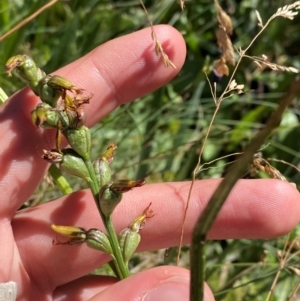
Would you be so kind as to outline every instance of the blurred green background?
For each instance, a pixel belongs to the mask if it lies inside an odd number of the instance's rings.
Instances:
[[[198,158],[199,149],[214,111],[215,105],[203,69],[210,70],[208,76],[211,82],[218,81],[218,94],[225,88],[228,79],[217,77],[213,71],[213,62],[221,56],[214,36],[218,25],[213,0],[187,1],[185,11],[181,11],[177,1],[173,0],[144,1],[154,24],[169,24],[177,28],[185,38],[188,51],[184,67],[173,81],[159,90],[137,101],[121,106],[93,128],[93,149],[95,157],[105,149],[111,140],[119,146],[113,166],[116,178],[136,178],[147,177],[147,182],[178,181],[190,179]],[[10,56],[22,53],[32,56],[39,66],[48,73],[75,60],[106,41],[148,26],[148,21],[138,1],[74,0],[58,2],[0,43],[0,73],[0,86],[9,96],[24,85],[16,78],[8,78],[3,67]],[[203,154],[203,163],[242,150],[264,123],[294,78],[295,74],[276,72],[266,69],[262,74],[249,59],[245,59],[240,66],[235,78],[238,84],[245,84],[245,94],[236,95],[224,101],[218,114]],[[282,249],[285,237],[270,241],[229,240],[209,243],[207,250],[207,280],[215,292],[217,300],[264,300],[277,271],[277,252]],[[257,56],[266,55],[275,63],[286,66],[293,66],[300,69],[299,50],[300,16],[292,20],[276,18],[249,51],[248,55]],[[219,2],[232,19],[234,27],[232,41],[235,47],[245,48],[259,30],[255,10],[259,11],[264,23],[281,6],[292,3],[292,1],[227,0]],[[284,160],[294,165],[299,166],[299,101],[295,101],[286,113],[281,125],[267,141],[268,145],[263,151],[264,157]],[[48,2],[39,0],[0,0],[0,36]],[[299,280],[294,271],[286,268],[282,272],[272,300],[285,300]],[[199,179],[223,176],[226,171],[226,164],[236,158],[231,157],[216,162],[198,175]],[[163,256],[158,252],[139,255],[133,261],[133,265],[147,268],[154,264],[163,264]],[[29,202],[38,202],[58,195],[51,186],[44,181]],[[291,181],[298,185],[300,178],[299,172],[287,165],[269,161]],[[289,267],[297,267],[297,257],[289,262]],[[188,266],[187,251],[183,256],[182,264]],[[81,182],[73,182],[75,189],[83,188]],[[297,229],[291,235],[292,240],[297,233]],[[172,253],[168,260],[172,264]],[[143,264],[147,259],[151,265]]]

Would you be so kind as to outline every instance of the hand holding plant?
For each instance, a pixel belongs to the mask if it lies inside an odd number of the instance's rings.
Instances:
[[[110,260],[108,255],[84,246],[52,246],[53,232],[50,228],[51,223],[62,225],[78,225],[87,229],[96,228],[104,231],[92,193],[88,190],[76,192],[72,194],[41,205],[16,212],[32,193],[44,174],[48,166],[40,157],[36,149],[36,145],[45,146],[48,137],[55,138],[56,131],[37,129],[32,123],[30,114],[39,102],[38,98],[27,88],[12,96],[0,109],[1,123],[1,149],[0,147],[2,201],[0,229],[1,282],[16,281],[18,285],[18,300],[135,300],[139,298],[146,300],[188,300],[189,288],[189,271],[178,267],[164,266],[145,271],[121,281],[111,277],[85,275],[100,265]],[[163,85],[173,78],[181,67],[185,56],[185,45],[179,33],[170,27],[158,26],[156,31],[168,55],[177,67],[177,71],[171,68],[165,68],[152,52],[152,43],[148,29],[108,42],[77,61],[54,73],[68,78],[79,87],[94,94],[90,104],[84,107],[87,117],[86,125],[91,126],[119,105],[133,100]],[[292,229],[300,219],[300,204],[298,191],[290,184],[275,180],[241,180],[233,190],[210,233],[210,238],[267,238],[285,233]],[[147,222],[147,226],[142,232],[142,238],[139,250],[165,248],[177,244],[185,205],[190,185],[188,182],[147,185],[124,194],[123,200],[114,212],[113,220],[117,233],[126,228],[152,202],[151,207],[156,215]],[[185,231],[185,243],[189,242],[195,222],[221,180],[213,179],[196,182],[192,193]],[[207,287],[205,300],[214,300],[211,293]]]

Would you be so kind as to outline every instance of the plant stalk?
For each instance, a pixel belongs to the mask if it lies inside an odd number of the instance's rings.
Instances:
[[[205,260],[204,251],[207,235],[224,203],[233,187],[236,183],[243,175],[248,165],[252,160],[254,155],[257,150],[265,140],[280,123],[283,113],[300,91],[300,78],[291,84],[289,90],[282,98],[276,110],[270,116],[265,126],[250,143],[244,152],[231,168],[231,172],[227,174],[211,198],[208,204],[200,216],[194,229],[193,233],[191,249],[191,274],[190,301],[202,301],[204,292],[204,274]]]
[[[128,267],[125,263],[122,256],[121,249],[119,244],[117,235],[113,226],[112,218],[110,215],[108,218],[104,217],[102,217],[108,234],[108,237],[110,241],[112,249],[114,253],[116,263],[116,267],[120,273],[119,276],[122,279],[126,278],[130,276],[130,271],[129,273]]]
[[[128,268],[124,261],[119,244],[117,235],[113,226],[111,215],[107,217],[102,214],[101,209],[99,203],[99,189],[100,191],[99,185],[91,162],[88,158],[85,162],[90,174],[91,182],[88,183],[92,192],[96,205],[101,217],[107,231],[108,236],[113,252],[113,261],[117,270],[119,275],[117,275],[121,280],[130,276]]]
[[[0,105],[4,103],[8,98],[8,97],[2,88],[0,88]]]
[[[48,170],[55,183],[64,195],[67,195],[72,193],[73,191],[71,187],[66,179],[62,174],[60,169],[54,164],[51,164],[50,168]]]

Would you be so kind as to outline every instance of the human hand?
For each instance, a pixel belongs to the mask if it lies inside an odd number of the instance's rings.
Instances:
[[[93,228],[103,229],[93,198],[88,190],[79,191],[51,202],[16,212],[19,207],[30,197],[44,174],[48,166],[39,156],[36,151],[36,145],[45,145],[49,131],[37,130],[30,120],[30,113],[39,101],[27,88],[15,95],[0,108],[1,207],[0,212],[0,282],[16,281],[18,285],[18,300],[102,300],[189,300],[189,272],[183,268],[169,266],[154,268],[132,276],[122,281],[118,281],[113,277],[93,276],[83,276],[110,259],[106,254],[91,249],[85,246],[52,246],[51,242],[55,235],[50,228],[50,223],[81,226],[86,229]],[[94,93],[91,104],[85,107],[89,127],[119,105],[128,102],[154,90],[171,80],[182,67],[185,57],[185,45],[180,33],[168,26],[156,26],[156,32],[166,52],[177,67],[177,71],[163,66],[159,58],[155,56],[149,28],[106,43],[82,58],[54,73],[65,76],[78,86]],[[269,238],[286,233],[298,223],[300,216],[299,192],[290,184],[275,180],[241,180],[232,191],[228,200],[222,209],[210,233],[210,238],[218,239],[233,238]],[[141,231],[142,239],[139,250],[148,250],[173,246],[177,244],[180,236],[180,228],[190,183],[165,183],[148,185],[124,194],[124,198],[113,214],[117,232],[124,228],[151,203],[156,215],[147,221],[147,226]],[[219,183],[218,178],[197,182],[194,187],[185,230],[185,243],[189,243],[195,222]],[[211,291],[206,287],[205,301],[214,300]]]

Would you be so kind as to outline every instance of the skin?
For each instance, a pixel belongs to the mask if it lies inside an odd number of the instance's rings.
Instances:
[[[30,120],[30,113],[39,101],[27,87],[10,98],[0,109],[0,156],[1,160],[0,183],[1,191],[0,214],[0,282],[15,281],[18,285],[18,300],[102,300],[189,300],[189,272],[183,268],[168,266],[162,266],[145,271],[118,282],[112,277],[83,276],[108,260],[108,256],[84,246],[52,246],[52,239],[56,237],[49,227],[51,223],[103,229],[95,204],[88,190],[80,191],[45,204],[16,212],[34,191],[48,167],[36,150],[37,145],[43,147],[46,141],[53,140],[53,132],[37,130]],[[95,93],[91,103],[85,107],[89,127],[120,105],[131,101],[154,90],[170,81],[180,71],[185,59],[185,44],[183,38],[174,28],[167,26],[156,26],[156,33],[167,54],[177,67],[177,70],[164,67],[159,58],[155,55],[149,29],[145,29],[117,39],[100,46],[85,56],[54,73],[67,77],[78,86]],[[290,184],[276,180],[241,180],[234,188],[219,215],[209,235],[212,239],[243,238],[270,238],[289,232],[300,220],[300,199],[298,191]],[[139,250],[149,250],[168,247],[178,244],[181,223],[190,182],[177,182],[146,185],[125,194],[123,200],[114,213],[114,221],[118,232],[124,228],[152,202],[152,208],[157,215],[147,221],[147,225],[142,231],[142,240]],[[185,234],[185,244],[190,241],[193,227],[198,217],[219,183],[219,178],[197,182],[194,188],[188,213]],[[215,300],[207,285],[205,292],[205,300]]]

